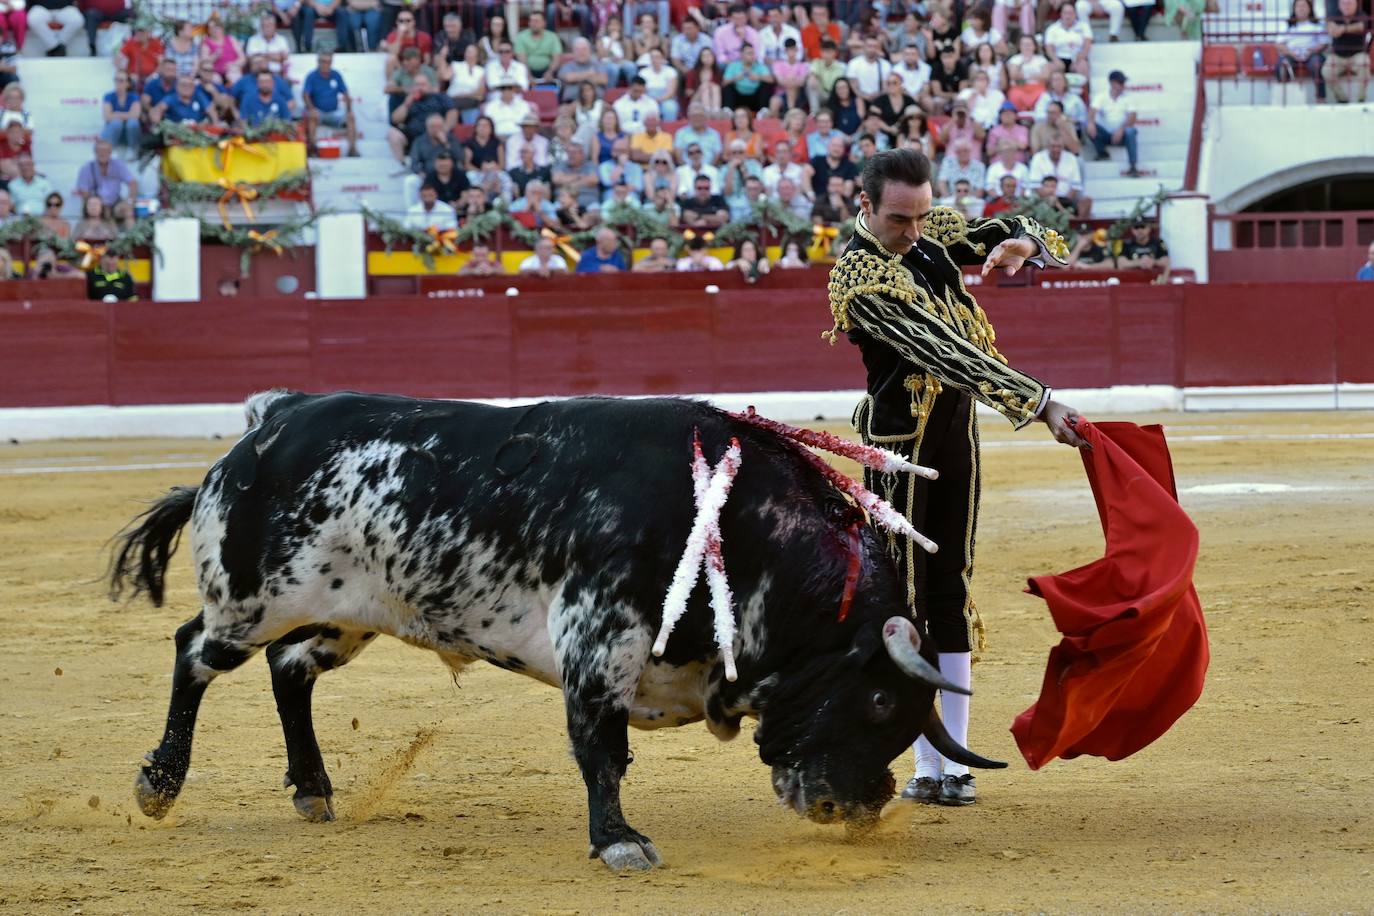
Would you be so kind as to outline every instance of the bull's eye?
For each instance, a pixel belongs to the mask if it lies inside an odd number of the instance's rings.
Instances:
[[[891,718],[896,709],[891,696],[887,691],[879,689],[874,691],[870,698],[870,716],[875,723],[882,723]]]

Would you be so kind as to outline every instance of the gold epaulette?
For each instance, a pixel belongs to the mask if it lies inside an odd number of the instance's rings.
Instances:
[[[852,248],[840,257],[831,270],[828,283],[829,304],[834,323],[832,328],[821,335],[831,343],[835,344],[839,332],[851,330],[852,324],[848,316],[848,305],[856,296],[874,294],[906,304],[911,304],[918,299],[918,290],[909,270],[902,264],[900,258],[885,258],[861,248]]]
[[[948,206],[938,206],[931,210],[922,231],[923,236],[944,246],[948,247],[961,240],[967,240],[968,223],[965,217],[957,210]]]

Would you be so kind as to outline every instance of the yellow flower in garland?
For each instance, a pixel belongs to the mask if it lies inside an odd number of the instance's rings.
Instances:
[[[457,251],[457,229],[441,230],[434,226],[430,226],[425,230],[431,239],[426,250],[431,254],[447,253],[451,254]]]

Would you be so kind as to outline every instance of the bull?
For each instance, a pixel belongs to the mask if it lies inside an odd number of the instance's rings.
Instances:
[[[903,589],[877,536],[848,501],[788,441],[709,406],[687,400],[584,398],[512,408],[350,393],[316,395],[272,390],[248,399],[249,430],[195,487],[175,487],[122,532],[111,566],[112,597],[130,589],[162,604],[167,566],[187,522],[202,610],[177,630],[172,692],[164,734],[135,779],[137,803],[148,816],[163,817],[184,786],[199,704],[209,683],[265,648],[288,755],[286,779],[298,811],[311,821],[333,820],[332,789],[312,725],[311,694],[318,675],[347,663],[381,633],[433,651],[456,673],[478,659],[562,689],[572,752],[587,786],[591,854],[613,869],[646,869],[661,862],[657,849],[623,817],[618,787],[630,761],[627,726],[649,729],[702,721],[722,741],[736,736],[743,716],[758,718],[754,738],[781,802],[814,821],[871,824],[895,790],[889,763],[922,733],[948,758],[976,767],[1001,767],[953,742],[932,707],[936,688],[955,689],[935,669],[936,650],[903,612]],[[738,616],[735,682],[725,679],[704,586],[697,586],[662,658],[650,653],[666,592],[694,518],[689,458],[695,435],[713,456],[737,438],[745,456],[720,524]],[[859,577],[843,615],[836,613],[857,558]]]

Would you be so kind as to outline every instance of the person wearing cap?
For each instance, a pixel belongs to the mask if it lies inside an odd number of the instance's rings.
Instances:
[[[1096,149],[1098,161],[1110,159],[1107,146],[1125,146],[1130,167],[1126,173],[1131,177],[1139,177],[1136,126],[1137,115],[1134,104],[1125,91],[1127,79],[1123,71],[1115,70],[1109,74],[1109,88],[1094,98],[1088,114],[1087,134]]]
[[[1013,274],[1025,264],[1062,266],[1069,250],[1056,233],[1021,215],[969,221],[949,207],[934,207],[930,161],[920,152],[903,148],[877,154],[866,164],[854,234],[830,273],[828,287],[833,328],[825,335],[834,344],[843,335],[860,350],[869,389],[852,416],[865,443],[895,450],[913,463],[939,471],[936,481],[910,473],[865,472],[865,486],[885,497],[916,529],[939,545],[938,553],[926,554],[910,539],[889,535],[885,544],[906,587],[907,612],[926,625],[943,676],[962,687],[970,686],[972,653],[983,648],[981,619],[970,592],[981,478],[975,400],[999,412],[1018,428],[1040,420],[1058,441],[1080,447],[1076,410],[1054,400],[1048,386],[1011,365],[993,343],[998,338],[963,280],[959,265],[981,265],[984,278],[999,268]],[[956,806],[974,803],[977,786],[967,767],[946,760],[924,738],[915,745],[916,772],[901,794],[905,799]],[[968,698],[945,691],[941,698],[941,718],[955,743],[967,743]]]
[[[1089,73],[1089,57],[1093,42],[1091,29],[1086,22],[1079,19],[1077,10],[1072,2],[1064,2],[1060,9],[1059,18],[1045,29],[1043,43],[1047,54],[1053,59],[1058,59],[1066,72],[1074,72],[1086,77]]]
[[[535,151],[535,164],[542,166],[550,165],[549,140],[539,132],[540,122],[536,114],[532,111],[519,120],[519,130],[508,137],[505,142],[505,163],[515,163],[521,161],[521,153],[527,146]]]
[[[531,104],[518,91],[514,83],[503,83],[498,86],[498,95],[486,101],[481,109],[483,114],[492,120],[496,136],[503,141],[520,131],[520,124],[529,118],[538,118]]]
[[[1150,271],[1160,271],[1155,282],[1166,282],[1169,273],[1170,265],[1168,248],[1163,239],[1153,237],[1152,225],[1144,218],[1138,218],[1132,224],[1129,237],[1123,240],[1117,259],[1117,267]]]
[[[97,266],[86,275],[88,299],[96,301],[103,301],[110,298],[120,301],[128,301],[138,299],[134,282],[127,268],[122,265],[117,255],[103,249]]]
[[[1112,253],[1107,229],[1100,228],[1090,232],[1082,232],[1076,241],[1068,261],[1067,267],[1071,268],[1080,266],[1094,269],[1111,268],[1115,267],[1115,259]]]
[[[998,112],[998,121],[988,132],[986,138],[986,147],[991,152],[995,152],[1005,140],[1011,142],[1016,149],[1018,161],[1027,162],[1030,152],[1030,130],[1019,122],[1017,109],[1014,103],[1008,101],[1003,103]]]

